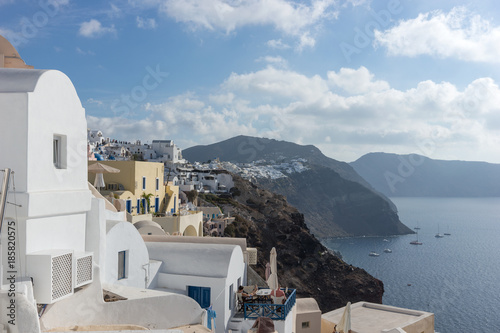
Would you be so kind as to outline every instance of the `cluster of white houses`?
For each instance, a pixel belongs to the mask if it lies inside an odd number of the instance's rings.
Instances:
[[[83,331],[98,332],[130,332],[148,329],[156,333],[177,332],[248,332],[257,317],[265,315],[270,306],[258,305],[240,312],[235,294],[238,286],[248,284],[250,265],[256,262],[256,250],[247,248],[245,239],[203,237],[201,225],[188,221],[186,227],[181,226],[178,185],[156,181],[163,176],[163,163],[157,168],[141,165],[148,162],[118,161],[123,179],[106,179],[112,187],[99,191],[88,180],[88,136],[84,110],[73,85],[67,75],[55,70],[41,70],[29,68],[9,42],[0,35],[0,166],[2,183],[0,200],[1,246],[0,333],[26,333]],[[272,318],[277,332],[331,332],[334,324],[339,320],[337,313],[321,314],[314,299],[296,299],[293,286],[289,286],[292,291],[285,304],[275,305],[268,317]],[[353,321],[352,332],[433,332],[433,314],[368,304],[360,304],[358,309],[368,317],[360,316],[360,330]],[[144,218],[153,205],[155,210],[162,206],[174,213],[156,221]],[[371,318],[379,312],[385,315],[383,322],[374,320],[372,327],[364,318]],[[184,228],[183,236],[166,235],[165,229],[170,227],[178,231]],[[218,212],[207,211],[184,214],[206,216]],[[148,168],[145,181],[136,177]]]

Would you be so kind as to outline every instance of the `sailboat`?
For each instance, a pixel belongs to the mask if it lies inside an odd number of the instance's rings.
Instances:
[[[449,236],[452,234],[448,232],[450,231],[444,233],[445,236]],[[448,225],[448,229],[449,231],[449,227]]]
[[[422,242],[419,242],[418,237],[418,230],[416,233],[417,239],[413,241],[410,242],[410,244],[415,245],[422,245]]]
[[[439,232],[439,224],[438,226],[438,233],[434,236],[437,238],[442,238],[445,236]]]

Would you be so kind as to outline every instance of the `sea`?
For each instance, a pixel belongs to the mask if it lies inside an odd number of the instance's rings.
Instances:
[[[391,198],[397,207],[400,220],[414,231],[418,231],[418,239],[423,245],[411,245],[410,242],[417,239],[417,234],[399,236],[383,237],[329,238],[322,241],[326,247],[340,252],[347,263],[364,269],[373,276],[383,281],[385,290],[382,304],[431,312],[435,314],[435,331],[441,333],[478,332],[500,332],[500,198],[423,198],[419,197],[407,198]],[[434,237],[438,232],[451,234],[440,238]],[[371,251],[378,253],[378,257],[368,256]],[[390,249],[393,253],[385,253],[383,249]]]

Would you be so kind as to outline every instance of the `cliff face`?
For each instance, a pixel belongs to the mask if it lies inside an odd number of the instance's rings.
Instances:
[[[267,168],[271,165],[289,164],[299,160],[305,171],[295,172],[284,171],[282,178],[264,177],[253,177],[252,181],[269,190],[286,196],[289,202],[300,210],[305,216],[305,220],[312,233],[319,238],[346,236],[381,236],[405,234],[414,232],[399,221],[394,204],[385,196],[375,191],[349,164],[332,159],[322,154],[319,149],[311,145],[303,146],[288,142],[269,139],[243,136],[239,136],[212,145],[191,147],[183,151],[183,156],[191,161],[206,161],[217,157],[222,161],[237,163],[251,163],[259,160],[259,165],[267,164]]]
[[[261,179],[255,180],[259,185],[269,190],[286,196],[287,200],[305,214],[307,223],[312,233],[318,237],[355,236],[381,236],[413,233],[410,229],[401,223],[397,215],[387,201],[372,191],[368,191],[363,185],[343,178],[331,169],[317,166],[303,172],[291,174],[287,177],[273,180]]]
[[[277,249],[278,277],[281,286],[295,288],[299,297],[314,297],[318,302],[323,312],[344,306],[348,301],[355,302],[363,300],[372,302],[381,303],[384,289],[381,281],[374,278],[365,271],[347,264],[327,250],[315,237],[311,235],[304,221],[304,215],[288,204],[284,196],[261,189],[235,175],[235,186],[240,194],[231,199],[207,195],[205,199],[220,206],[224,212],[236,217],[236,221],[225,230],[229,236],[246,237],[249,247],[256,247],[258,251],[258,264],[254,268],[261,277],[265,276],[265,266],[269,259],[270,252],[273,246]]]

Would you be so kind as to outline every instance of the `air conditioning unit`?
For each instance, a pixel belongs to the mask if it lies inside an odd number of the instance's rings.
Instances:
[[[73,278],[74,284],[74,288],[80,287],[87,284],[91,283],[93,280],[93,253],[89,252],[76,252],[74,255],[75,262],[74,263],[74,274]]]
[[[33,280],[34,296],[38,304],[51,304],[57,301],[73,294],[73,250],[46,250],[27,254],[27,273]]]

